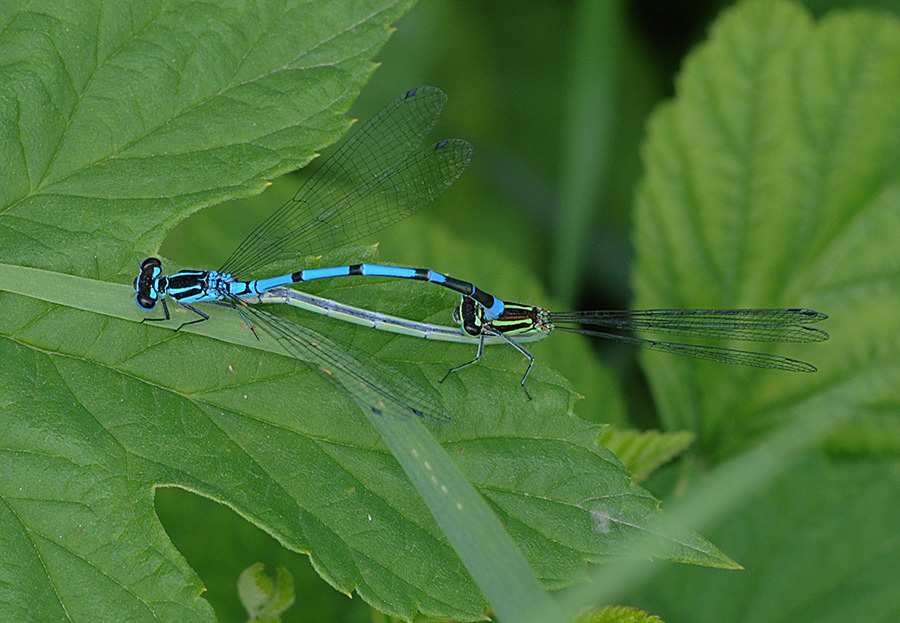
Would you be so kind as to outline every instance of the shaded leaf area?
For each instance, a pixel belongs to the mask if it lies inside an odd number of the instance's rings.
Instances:
[[[345,619],[354,623],[372,620],[372,609],[362,600],[327,588],[310,563],[308,556],[290,551],[256,526],[246,521],[224,505],[178,488],[167,487],[156,489],[155,506],[165,529],[173,543],[200,577],[206,589],[203,596],[213,607],[220,621],[238,621],[247,619],[247,612],[239,596],[237,581],[243,570],[262,560],[270,572],[277,567],[285,567],[294,578],[296,601],[284,616],[288,621],[307,623]]]
[[[691,54],[679,79],[677,99],[659,110],[650,123],[650,138],[644,151],[647,174],[638,197],[636,241],[641,255],[635,272],[640,307],[809,307],[831,316],[820,326],[832,335],[828,343],[778,347],[774,352],[810,361],[820,369],[816,375],[792,375],[665,360],[650,354],[645,359],[654,393],[667,428],[695,430],[700,450],[725,457],[811,404],[826,405],[822,417],[855,413],[850,429],[862,431],[866,421],[895,420],[900,397],[900,319],[892,312],[900,302],[900,262],[895,243],[900,230],[900,24],[896,19],[864,12],[836,14],[814,24],[808,14],[792,4],[773,2],[746,2],[729,12],[713,26],[709,41]],[[865,454],[865,434],[856,434],[856,450]],[[896,438],[896,425],[883,429]],[[896,440],[880,447],[897,447]]]
[[[619,458],[634,476],[637,481],[643,480],[652,472],[684,451],[693,442],[694,434],[684,431],[668,433],[657,431],[620,430],[615,428],[606,428],[598,440]]]

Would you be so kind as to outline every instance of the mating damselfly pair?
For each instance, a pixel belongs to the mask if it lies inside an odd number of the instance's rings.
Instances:
[[[218,270],[184,270],[165,277],[159,258],[145,258],[134,284],[138,306],[149,311],[161,301],[165,317],[144,319],[157,322],[171,319],[165,298],[170,298],[197,316],[176,329],[210,318],[195,303],[212,303],[236,309],[251,328],[259,327],[277,341],[290,354],[317,367],[347,391],[358,404],[373,413],[402,418],[414,415],[434,421],[447,421],[448,415],[438,399],[399,371],[350,345],[338,342],[260,308],[258,302],[282,302],[366,326],[419,337],[477,344],[476,358],[449,370],[446,376],[481,360],[485,343],[507,343],[529,359],[521,384],[523,388],[535,360],[523,344],[544,338],[555,329],[621,341],[646,348],[725,363],[793,371],[814,372],[811,364],[781,356],[714,346],[659,341],[609,331],[642,331],[716,339],[767,342],[815,342],[829,338],[824,331],[807,326],[827,317],[822,313],[804,309],[670,310],[558,312],[501,300],[468,283],[434,271],[368,264],[303,270],[264,279],[243,280],[273,263],[319,253],[376,232],[407,217],[433,201],[461,175],[471,160],[472,145],[461,139],[443,140],[417,152],[425,136],[435,127],[446,98],[438,88],[422,87],[405,92],[360,127],[308,180],[293,197],[252,232]],[[300,282],[350,276],[377,276],[427,281],[458,292],[462,298],[454,313],[455,327],[416,322],[339,303],[284,287]]]

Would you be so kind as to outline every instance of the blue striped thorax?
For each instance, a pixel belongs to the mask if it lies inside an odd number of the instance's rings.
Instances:
[[[146,310],[152,310],[159,300],[165,297],[170,297],[181,304],[198,302],[223,300],[228,296],[255,296],[260,294],[253,289],[254,282],[235,281],[230,275],[220,273],[216,271],[186,270],[167,276],[162,275],[161,261],[156,258],[147,258],[142,262],[139,274],[134,283],[137,305]]]

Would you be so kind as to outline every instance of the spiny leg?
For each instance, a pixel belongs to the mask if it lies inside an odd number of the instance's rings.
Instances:
[[[182,328],[189,325],[195,324],[209,320],[209,315],[196,308],[189,304],[183,303],[178,303],[183,307],[196,314],[200,317],[196,319],[188,322],[181,323],[174,331],[178,331]]]
[[[193,324],[205,321],[209,319],[209,315],[186,303],[178,303],[183,307],[191,311],[200,317],[198,319],[180,324],[174,331],[179,331],[182,327]],[[161,299],[161,302],[164,313],[164,318],[146,318],[142,319],[142,322],[161,322],[170,320],[171,318],[166,301],[166,299]]]
[[[247,317],[241,307],[246,307],[248,303],[238,300],[241,304],[239,305],[233,301],[229,300],[230,301],[214,301],[214,303],[234,309],[241,315],[246,325],[252,332],[258,341],[259,338],[254,325]]]
[[[448,370],[439,382],[442,383],[452,374],[479,362],[483,356],[484,346],[485,334],[481,332],[476,356],[473,360],[454,367]]]
[[[535,357],[523,346],[502,332],[485,330],[480,335],[476,356],[473,360],[452,368],[448,371],[440,381],[442,383],[452,374],[472,365],[479,362],[483,356],[484,346],[486,336],[497,337],[501,337],[525,357],[528,359],[529,363],[520,384],[528,400],[533,400],[525,384],[528,376],[532,369],[535,362]]]
[[[521,386],[526,395],[529,400],[532,400],[532,397],[528,391],[525,383],[535,363],[535,357],[526,348],[504,333],[500,333],[500,336],[524,356],[528,359],[529,363],[521,381]]]
[[[167,321],[171,319],[169,311],[166,303],[166,299],[162,298],[161,302],[164,313],[164,318],[144,318],[141,322],[157,322]]]

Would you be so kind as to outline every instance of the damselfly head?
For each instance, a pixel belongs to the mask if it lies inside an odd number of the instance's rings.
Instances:
[[[139,306],[144,309],[149,310],[154,308],[159,296],[156,286],[156,281],[161,272],[161,263],[158,258],[147,258],[141,263],[140,274],[135,278],[133,286],[136,296],[136,301]]]

